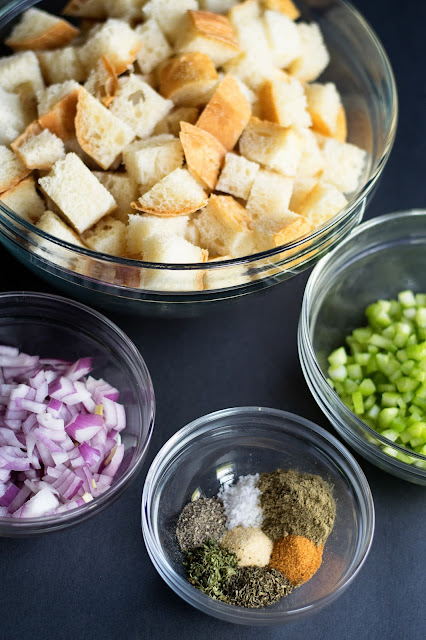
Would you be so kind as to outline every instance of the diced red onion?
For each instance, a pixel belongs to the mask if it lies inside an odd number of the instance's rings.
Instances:
[[[9,507],[12,502],[16,497],[19,493],[19,488],[15,486],[12,482],[6,489],[2,496],[1,494],[0,501],[0,506],[5,507]]]

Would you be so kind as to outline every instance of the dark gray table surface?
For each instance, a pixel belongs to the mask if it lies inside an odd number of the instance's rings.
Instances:
[[[296,346],[296,330],[307,274],[269,291],[266,297],[250,300],[222,314],[201,319],[166,321],[110,316],[138,345],[152,374],[157,400],[157,418],[150,450],[143,471],[122,498],[91,521],[67,531],[32,540],[0,540],[0,640],[129,640],[178,638],[243,640],[290,638],[294,640],[349,640],[378,639],[417,640],[426,637],[426,516],[426,489],[405,483],[358,459],[369,481],[375,499],[377,523],[373,548],[359,576],[339,600],[318,614],[301,622],[278,628],[255,628],[232,626],[209,617],[188,606],[165,585],[150,562],[143,543],[140,524],[140,498],[145,475],[156,452],[176,430],[198,416],[225,407],[260,404],[298,413],[331,430],[312,398],[301,373]],[[425,10],[423,1],[405,2],[389,0],[357,0],[356,4],[379,35],[391,59],[398,84],[401,110],[397,141],[374,200],[369,204],[367,218],[396,210],[425,206],[425,72],[424,49]],[[21,289],[47,291],[48,287],[3,253],[1,290]]]

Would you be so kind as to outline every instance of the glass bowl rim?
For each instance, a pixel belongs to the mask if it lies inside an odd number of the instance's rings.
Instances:
[[[409,463],[396,459],[388,454],[384,454],[378,446],[361,438],[347,423],[354,422],[359,430],[374,438],[384,445],[389,446],[404,454],[417,459],[422,462],[426,462],[426,456],[410,450],[389,440],[370,427],[346,406],[337,393],[328,383],[326,377],[320,367],[314,351],[311,339],[309,316],[312,306],[313,291],[318,287],[318,283],[328,268],[345,266],[345,247],[357,237],[363,235],[367,235],[371,230],[386,224],[390,221],[411,217],[426,217],[426,209],[415,209],[399,211],[379,216],[361,224],[334,249],[329,254],[322,258],[314,268],[308,280],[304,295],[300,319],[300,328],[299,353],[303,352],[308,358],[313,377],[320,385],[315,384],[315,390],[320,395],[323,402],[325,402],[324,395],[319,388],[326,384],[334,403],[334,408],[337,407],[344,421],[344,432],[346,429],[355,440],[375,453],[382,453],[380,457],[396,466],[421,476],[426,476],[426,471]],[[355,256],[351,255],[351,264],[356,263],[364,252],[360,252]],[[335,253],[341,253],[338,263],[334,263]],[[332,273],[333,281],[339,271]]]
[[[375,523],[375,513],[373,497],[366,477],[360,466],[345,446],[333,435],[314,423],[296,414],[276,409],[256,406],[246,406],[217,410],[194,420],[174,434],[163,446],[154,459],[147,474],[143,491],[141,509],[142,529],[147,551],[154,566],[167,585],[187,602],[204,612],[229,621],[246,624],[280,624],[297,618],[320,609],[334,601],[352,582],[362,567],[370,551],[374,535]],[[322,439],[321,449],[331,448],[339,454],[338,462],[333,458],[333,462],[349,483],[361,506],[365,511],[363,518],[363,531],[358,540],[358,548],[349,568],[332,593],[320,598],[313,603],[289,611],[279,612],[267,608],[261,609],[249,609],[234,606],[212,599],[191,585],[186,579],[179,575],[167,560],[156,537],[151,517],[151,509],[159,478],[175,455],[188,446],[198,436],[204,437],[216,429],[220,430],[226,427],[217,427],[216,420],[238,416],[254,417],[261,414],[294,422],[303,429],[303,433],[291,436],[300,439]],[[347,469],[343,469],[343,463],[347,464]],[[277,424],[273,429],[281,429]]]
[[[381,59],[386,73],[387,82],[391,87],[390,95],[391,99],[388,136],[381,156],[377,161],[372,174],[348,205],[335,216],[312,232],[291,242],[272,249],[247,256],[225,260],[215,263],[155,263],[112,256],[74,245],[68,242],[61,240],[39,229],[31,223],[24,220],[17,214],[0,202],[0,222],[22,238],[19,227],[23,227],[27,231],[42,239],[78,255],[119,266],[143,269],[152,269],[168,271],[218,270],[233,266],[249,265],[255,262],[273,257],[285,252],[296,250],[308,241],[312,242],[330,232],[356,209],[370,193],[382,172],[391,152],[395,139],[399,112],[397,88],[394,73],[388,56],[383,45],[374,30],[358,10],[346,0],[334,0],[346,8],[358,22],[373,44],[378,55]],[[12,19],[22,11],[17,11],[18,7],[23,10],[25,6],[32,6],[37,0],[14,0],[0,10],[0,28],[9,22],[8,17]],[[295,256],[293,252],[288,258],[294,260]],[[100,282],[104,281],[94,278]]]
[[[131,339],[114,323],[108,318],[99,312],[81,303],[56,294],[28,291],[0,292],[0,306],[4,300],[22,299],[36,304],[45,300],[62,305],[66,304],[76,310],[97,320],[101,326],[105,327],[114,333],[121,343],[125,345],[130,351],[134,365],[131,376],[136,379],[138,385],[143,379],[149,390],[149,401],[150,405],[149,422],[145,439],[141,444],[140,450],[135,461],[118,480],[116,484],[112,485],[108,490],[87,504],[60,514],[50,515],[34,518],[17,519],[0,517],[0,535],[8,529],[12,532],[24,532],[38,526],[46,527],[58,525],[65,526],[72,523],[72,521],[91,511],[93,515],[106,505],[132,482],[141,468],[146,456],[153,431],[156,410],[154,389],[149,371],[141,354]],[[47,325],[51,320],[46,317]],[[78,333],[78,329],[72,329]]]

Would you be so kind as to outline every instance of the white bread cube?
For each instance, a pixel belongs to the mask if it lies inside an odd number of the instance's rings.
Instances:
[[[94,174],[99,181],[111,194],[114,198],[117,204],[117,208],[113,211],[112,216],[126,224],[128,223],[129,215],[134,212],[131,207],[131,203],[136,200],[139,194],[138,184],[126,173],[110,172],[101,172],[95,171]]]
[[[195,124],[199,116],[199,110],[194,107],[178,107],[157,124],[154,130],[154,135],[169,134],[175,137],[178,137],[181,129],[180,124],[182,121],[191,124]]]
[[[91,172],[75,154],[69,153],[64,159],[57,162],[48,176],[39,179],[39,183],[43,191],[54,203],[77,232],[83,233],[116,207],[116,203],[113,197],[101,184]]]
[[[255,50],[245,51],[227,62],[224,66],[226,72],[238,78],[254,91],[257,91],[264,82],[275,74],[277,70],[273,62],[270,54],[262,56]]]
[[[159,25],[155,19],[149,19],[144,24],[136,26],[135,31],[139,37],[143,45],[136,58],[139,67],[143,74],[149,74],[162,62],[171,56],[173,52]]]
[[[0,87],[11,92],[16,91],[21,85],[28,84],[34,95],[45,87],[37,57],[33,51],[27,51],[10,56],[0,58]]]
[[[141,76],[134,74],[119,79],[119,87],[115,98],[110,108],[110,112],[123,121],[138,137],[143,138],[149,137],[152,133],[157,123],[165,117],[173,108],[173,104],[170,100],[166,100],[161,96],[144,81]]]
[[[343,194],[333,185],[320,181],[308,195],[305,199],[299,209],[299,213],[304,217],[315,227],[320,226],[347,206],[347,201]]]
[[[225,163],[218,182],[216,186],[217,191],[223,192],[244,200],[248,200],[254,182],[257,174],[260,168],[259,164],[250,161],[245,158],[234,153],[227,153],[225,159]]]
[[[162,96],[172,101],[177,105],[182,105],[195,107],[207,104],[216,88],[219,77],[212,61],[205,53],[197,52],[192,52],[181,54],[167,61],[159,70],[159,85]]]
[[[201,114],[197,122],[197,126],[206,131],[216,138],[228,152],[233,149],[241,134],[249,121],[251,113],[251,107],[241,90],[235,78],[231,75],[227,75],[219,84],[207,106]]]
[[[109,19],[105,22],[93,28],[86,42],[80,49],[79,54],[82,62],[88,72],[95,67],[98,60],[104,56],[108,58],[114,68],[117,75],[124,73],[133,63],[142,47],[142,43],[138,34],[125,21],[114,19]]]
[[[27,221],[35,224],[43,214],[46,208],[44,202],[37,192],[35,184],[34,177],[31,175],[26,178],[7,191],[1,194],[0,199],[4,205],[8,206],[13,211]]]
[[[198,10],[198,2],[195,0],[149,0],[143,7],[142,11],[145,16],[156,20],[167,37],[172,40],[175,38],[179,30],[181,20],[185,15],[188,10]]]
[[[248,200],[246,209],[252,218],[253,222],[253,228],[258,228],[267,224],[272,223],[278,229],[281,227],[287,216],[291,196],[293,188],[294,180],[271,171],[261,169],[257,174]]]
[[[229,255],[235,258],[250,255],[254,248],[254,240],[253,233],[249,227],[251,220],[245,209],[231,196],[220,196],[212,195],[207,206],[195,219],[194,223],[199,233],[200,244],[214,254],[219,255]]]
[[[57,161],[65,157],[65,149],[63,141],[52,133],[47,129],[43,129],[37,125],[31,126],[15,141],[12,148],[28,169],[50,170]]]
[[[213,12],[219,14],[225,14],[239,2],[239,0],[199,0],[199,4],[201,9],[206,11]]]
[[[58,47],[65,46],[79,34],[79,30],[66,21],[39,9],[35,8],[30,8],[21,15],[20,20],[14,27],[11,33],[5,42],[9,46],[16,51],[23,50],[47,50],[54,49]]]
[[[141,10],[144,0],[70,0],[62,12],[67,15],[91,19],[104,19],[108,17],[121,18],[128,20],[135,18],[140,17]]]
[[[18,156],[4,145],[0,145],[0,194],[10,189],[27,176],[29,175],[30,171],[22,162]]]
[[[82,82],[87,78],[87,73],[78,55],[78,48],[74,46],[67,47],[48,51],[37,52],[37,56],[44,79],[47,84],[58,84],[69,80],[73,80],[77,82]]]
[[[232,25],[237,28],[259,18],[261,14],[261,11],[258,0],[245,0],[238,3],[228,12],[228,17]]]
[[[92,69],[84,86],[85,89],[106,107],[108,107],[114,99],[118,90],[118,79],[114,68],[107,57],[104,56],[97,61],[96,67]]]
[[[186,228],[185,234],[184,238],[190,242],[190,243],[195,245],[200,246],[200,242],[199,233],[194,221],[195,216],[191,216],[191,218],[188,218],[188,224]]]
[[[85,249],[85,246],[74,231],[55,213],[47,210],[36,224],[37,228],[54,237],[61,240]],[[36,253],[42,253],[40,249],[36,249]],[[43,242],[39,243],[43,246]]]
[[[292,126],[296,128],[305,127],[310,127],[311,123],[311,118],[307,110],[307,101],[303,85],[296,79],[289,76],[283,76],[282,78],[276,77],[274,79],[268,80],[263,84],[259,92],[259,98],[261,117],[284,127],[288,127]]]
[[[141,141],[135,142],[124,150],[123,155],[124,164],[129,175],[144,191],[150,190],[154,185],[176,169],[182,167],[184,160],[184,153],[180,140],[168,135],[160,135]]]
[[[291,211],[287,211],[286,215],[282,217],[280,223],[268,221],[264,222],[259,220],[255,230],[256,244],[256,251],[266,251],[290,243],[307,234],[313,230],[313,226],[303,217]]]
[[[292,0],[262,0],[261,3],[266,10],[271,10],[275,12],[279,12],[283,14],[292,20],[297,20],[301,15],[299,10]]]
[[[193,175],[209,190],[213,190],[216,186],[219,174],[221,168],[226,154],[226,150],[223,146],[214,136],[200,128],[184,122],[181,122],[181,128],[180,139],[183,149],[188,167]]]
[[[274,64],[280,68],[286,68],[301,55],[302,51],[301,40],[297,26],[290,18],[283,14],[275,11],[270,11],[266,10],[264,14],[263,19],[264,28]]]
[[[342,106],[340,96],[334,83],[328,83],[324,84],[318,83],[306,84],[306,94],[308,106],[308,110],[312,119],[312,128],[319,133],[328,136],[334,136],[337,130],[339,113]]]
[[[301,207],[303,203],[307,197],[318,183],[318,179],[311,177],[298,177],[294,182],[293,189],[289,206],[289,210],[299,213]]]
[[[75,122],[77,139],[82,149],[104,169],[108,169],[127,145],[135,138],[134,130],[105,107],[89,93],[83,89],[81,89],[77,105],[77,112]]]
[[[299,137],[296,132],[291,129],[282,127],[273,123],[265,121],[252,117],[241,137],[239,144],[241,154],[251,161],[257,162],[286,176],[291,177],[296,176],[302,153],[301,142]]]
[[[216,67],[220,67],[229,60],[240,53],[240,49],[234,29],[227,18],[221,15],[205,11],[188,11],[181,23],[179,29],[179,34],[176,40],[175,46],[175,50],[180,53],[191,52],[200,52],[209,56]]]
[[[48,113],[60,102],[66,97],[75,92],[80,90],[80,84],[73,80],[69,80],[62,83],[54,84],[42,89],[37,95],[38,101],[38,112],[40,117],[42,117]]]
[[[125,255],[126,251],[127,237],[127,229],[124,223],[108,215],[90,229],[83,234],[82,238],[87,247],[102,254],[111,255],[120,257]]]
[[[6,91],[0,87],[0,144],[8,145],[25,130],[28,123],[28,114],[27,110],[24,106],[19,95]]]
[[[344,193],[350,193],[354,192],[358,189],[366,162],[367,154],[364,150],[352,144],[346,143],[341,143],[332,138],[324,138],[321,149],[325,164],[322,180],[334,185]]]
[[[135,214],[129,216],[129,223],[127,229],[127,254],[141,259],[143,251],[143,244],[146,239],[154,235],[166,236],[166,235],[186,237],[189,220],[189,216],[180,216],[169,218],[161,218],[146,214],[141,215]]]
[[[235,6],[228,14],[229,20],[237,35],[237,40],[242,51],[253,53],[257,57],[262,60],[272,60],[269,46],[262,20],[260,18],[260,12],[257,0],[244,0],[246,1]]]
[[[302,144],[302,155],[297,172],[298,177],[314,177],[319,175],[323,170],[325,166],[325,162],[316,137],[312,130],[307,128],[302,128],[297,131]]]
[[[192,177],[188,170],[178,168],[160,181],[149,191],[139,198],[137,202],[132,203],[132,207],[140,211],[163,217],[186,215],[193,213],[206,205],[208,200],[207,195],[196,179]]]
[[[179,235],[151,235],[143,241],[143,259],[148,262],[156,262],[164,264],[202,264],[207,260],[208,252],[190,243]],[[147,289],[157,291],[197,291],[203,289],[203,270],[174,271],[161,269],[157,270],[151,269],[146,271],[142,281],[142,286]]]
[[[329,54],[324,42],[319,26],[315,23],[308,24],[300,22],[297,26],[299,32],[301,43],[301,54],[297,59],[293,61],[288,70],[293,75],[303,82],[312,82],[318,78],[328,65],[330,59]]]
[[[77,109],[77,103],[82,89],[79,84],[72,80],[63,83],[50,86],[38,93],[39,105],[38,103],[39,122],[42,127],[48,129],[57,136],[65,141],[75,135],[75,120]]]

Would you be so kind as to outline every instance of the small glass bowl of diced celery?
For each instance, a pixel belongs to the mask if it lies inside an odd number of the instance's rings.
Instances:
[[[376,218],[364,224],[334,251],[317,265],[309,280],[305,294],[299,329],[299,352],[304,375],[317,402],[341,436],[354,448],[371,462],[390,473],[415,483],[426,485],[426,280],[426,210],[396,213]]]

